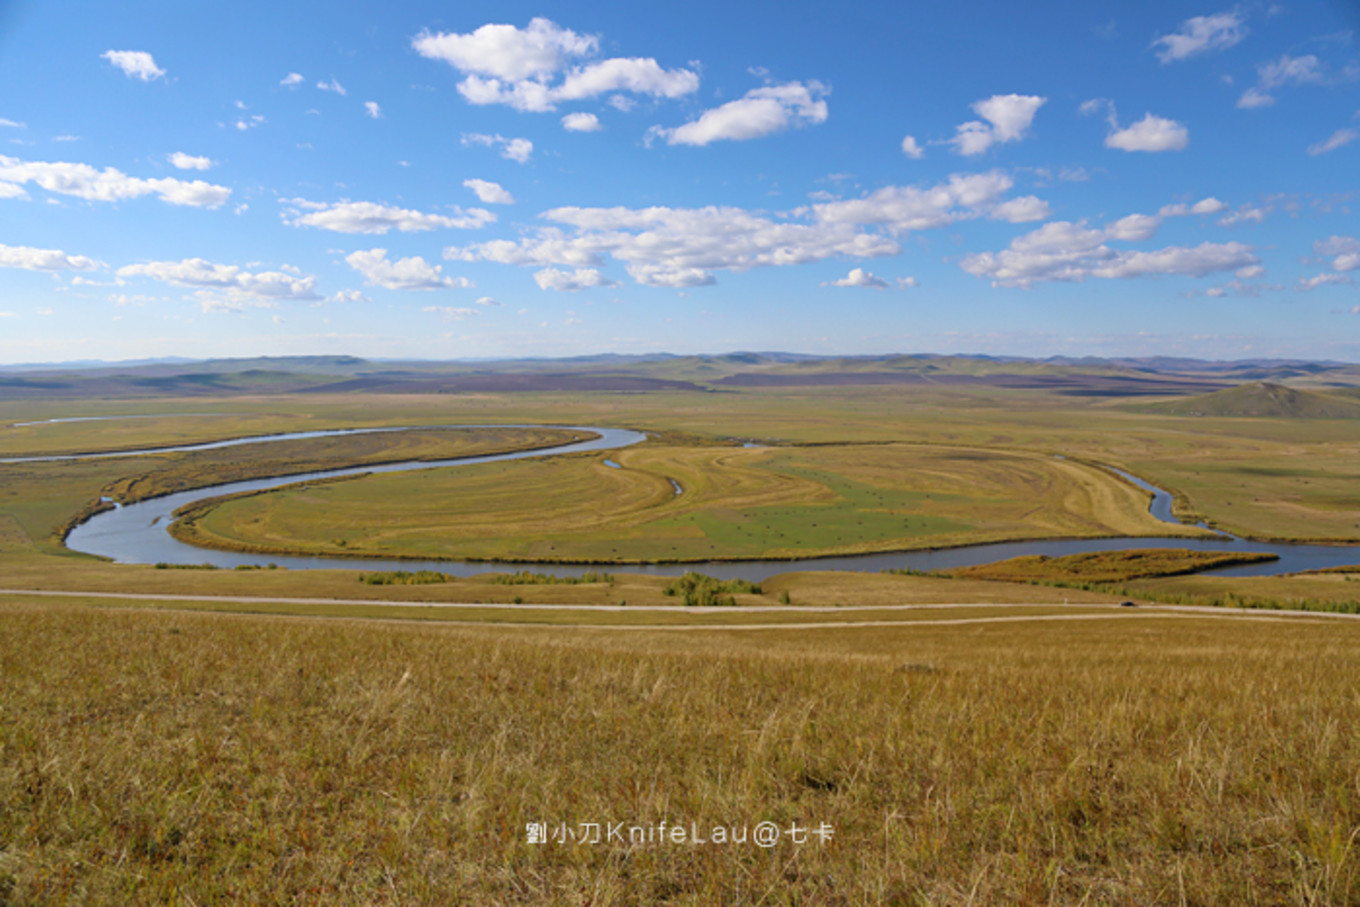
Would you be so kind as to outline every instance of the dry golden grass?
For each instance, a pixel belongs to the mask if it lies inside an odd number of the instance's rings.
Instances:
[[[496,572],[431,585],[369,585],[358,581],[359,570],[159,570],[149,566],[116,565],[89,560],[61,559],[0,552],[0,588],[154,595],[197,595],[264,599],[297,598],[374,602],[510,604],[518,596],[525,604],[671,606],[677,602],[661,592],[673,578],[610,570],[615,579],[612,584],[506,586],[495,581]],[[777,605],[786,593],[793,605],[891,606],[905,604],[968,603],[1049,603],[1066,599],[1074,603],[1106,603],[1117,600],[1112,595],[979,580],[947,579],[932,576],[812,571],[781,574],[761,583],[763,594],[737,596],[741,605]]]
[[[442,630],[433,626],[117,611],[6,603],[0,614],[0,900],[7,903],[498,904],[1350,904],[1359,900],[1360,625],[1351,623],[1151,618],[1125,622],[649,635],[582,630]],[[586,845],[526,843],[526,823],[830,824],[836,833],[828,845]]]

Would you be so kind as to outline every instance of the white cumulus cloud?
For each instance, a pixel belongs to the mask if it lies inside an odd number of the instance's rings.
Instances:
[[[275,271],[249,272],[237,266],[214,263],[201,258],[192,258],[179,261],[156,261],[122,267],[116,273],[119,278],[143,277],[171,285],[198,288],[202,291],[197,296],[205,310],[235,310],[246,304],[267,304],[283,300],[319,300],[315,290],[316,276],[285,272],[290,269]]]
[[[150,53],[142,51],[121,51],[109,50],[99,56],[124,72],[127,76],[145,81],[151,81],[165,75],[165,71],[158,67]]]
[[[441,266],[428,264],[422,257],[414,256],[389,262],[386,249],[377,248],[365,251],[356,251],[344,259],[356,271],[363,275],[367,284],[395,290],[437,290],[471,286],[471,282],[463,278],[452,278],[443,275]]]
[[[854,287],[878,289],[886,289],[889,285],[885,280],[862,268],[852,268],[845,277],[828,283],[823,283],[822,286],[843,287]]]
[[[181,152],[175,152],[168,157],[174,167],[183,170],[206,170],[211,168],[214,163],[210,158],[202,156],[194,156]]]
[[[892,236],[903,232],[941,227],[962,220],[987,216],[999,206],[1014,180],[1000,171],[978,174],[957,174],[936,185],[882,188],[862,198],[814,204],[774,218],[736,207],[674,208],[660,206],[640,209],[563,207],[544,212],[540,217],[550,223],[517,240],[502,239],[445,249],[446,260],[483,261],[543,269],[559,266],[574,269],[598,269],[611,258],[622,263],[633,281],[649,286],[684,288],[715,283],[714,272],[797,265],[835,258],[867,259],[898,254],[902,248]],[[1027,207],[1032,214],[1042,202],[1024,200],[1006,215],[1019,216]],[[564,279],[545,274],[550,286]]]
[[[561,121],[565,130],[579,132],[591,132],[600,131],[603,127],[595,113],[576,112],[565,115]]]
[[[382,113],[379,103],[372,101],[368,101],[363,104],[367,115],[372,118],[377,119],[382,118]]]
[[[703,112],[698,119],[675,128],[653,127],[648,136],[660,136],[672,145],[704,146],[716,141],[728,140],[741,141],[762,137],[791,127],[824,123],[828,116],[828,107],[824,98],[829,89],[814,80],[806,83],[795,82],[766,86],[749,91],[742,98]]]
[[[523,111],[550,112],[561,102],[587,99],[614,91],[670,98],[680,97],[698,89],[698,73],[685,69],[666,70],[651,58],[612,58],[576,65],[599,52],[599,40],[594,36],[581,35],[540,16],[523,29],[507,24],[486,24],[467,34],[422,32],[412,40],[412,47],[424,57],[444,61],[465,75],[457,89],[471,104],[504,104]]]
[[[591,268],[578,268],[570,272],[549,267],[534,273],[534,280],[542,290],[577,291],[589,288],[614,286],[614,284],[602,275],[598,270]]]
[[[101,267],[100,263],[85,256],[69,255],[59,250],[43,249],[24,246],[12,246],[0,244],[0,267],[50,272],[68,270],[83,271],[94,270]]]
[[[1029,129],[1037,112],[1047,99],[1043,97],[1013,94],[995,96],[973,103],[972,110],[983,119],[964,123],[957,127],[957,134],[951,141],[959,155],[971,156],[983,153],[995,144],[1019,141]]]
[[[477,196],[480,201],[486,204],[514,204],[514,199],[511,193],[506,190],[496,182],[479,179],[467,179],[463,181],[463,186],[472,190]]]
[[[715,282],[711,271],[800,264],[842,255],[864,258],[896,254],[901,248],[889,238],[861,232],[848,223],[810,224],[779,222],[736,208],[677,209],[660,207],[645,209],[598,209],[564,208],[545,212],[543,218],[576,228],[573,235],[559,227],[543,227],[532,236],[517,241],[499,240],[444,251],[446,258],[469,261],[490,261],[525,266],[563,265],[575,268],[596,268],[608,257],[624,262],[629,275],[640,284],[669,287],[701,286]],[[549,284],[559,282],[556,276],[544,275]]]
[[[1183,60],[1207,52],[1229,48],[1240,42],[1247,33],[1243,13],[1240,9],[1211,15],[1194,17],[1185,21],[1178,32],[1160,36],[1151,45],[1158,48],[1157,55],[1162,64]]]
[[[1224,202],[1212,197],[1208,197],[1192,205],[1181,203],[1163,206],[1157,214],[1161,217],[1170,217],[1196,215],[1207,215],[1217,213],[1228,207]]]
[[[1337,272],[1346,272],[1360,269],[1360,239],[1353,237],[1335,235],[1324,241],[1314,242],[1314,253],[1320,256],[1333,257],[1332,266]]]
[[[571,59],[592,54],[598,49],[598,38],[580,35],[545,18],[533,18],[525,30],[509,24],[486,24],[468,34],[423,32],[412,40],[413,47],[424,57],[446,61],[459,70],[514,81],[548,75],[564,68]]]
[[[0,182],[20,185],[31,182],[49,192],[77,197],[92,201],[116,201],[154,194],[170,204],[216,208],[228,200],[231,189],[198,180],[188,182],[170,178],[146,179],[131,177],[112,167],[99,170],[87,164],[64,162],[30,162],[0,155]]]
[[[1153,237],[1161,219],[1136,213],[1095,229],[1082,222],[1055,221],[1014,239],[1004,251],[969,254],[959,263],[965,272],[992,280],[993,286],[1029,287],[1036,283],[1055,281],[1081,282],[1089,278],[1128,278],[1165,275],[1203,276],[1222,271],[1236,271],[1260,264],[1251,246],[1238,243],[1204,243],[1196,247],[1173,246],[1150,251],[1111,248],[1110,242],[1142,242]]]
[[[1105,146],[1126,151],[1158,152],[1178,150],[1183,150],[1188,144],[1188,129],[1176,121],[1156,116],[1148,112],[1142,119],[1125,128],[1111,132],[1105,139]]]
[[[463,135],[461,141],[463,145],[479,145],[492,148],[499,148],[502,157],[522,164],[527,162],[532,153],[534,147],[532,141],[525,138],[507,138],[499,134],[491,134],[472,133]]]
[[[1007,201],[998,205],[992,209],[989,215],[992,219],[1002,220],[1012,223],[1023,223],[1044,220],[1050,216],[1050,209],[1048,203],[1034,196],[1024,196]]]
[[[301,84],[305,80],[301,74],[295,72],[291,72],[281,80],[279,84],[284,87],[294,88]]]
[[[464,229],[478,229],[496,221],[496,215],[480,207],[465,210],[454,206],[452,216],[433,214],[374,203],[344,201],[331,204],[312,202],[302,199],[292,199],[285,202],[290,206],[283,214],[284,222],[294,226],[306,226],[343,233],[384,234],[393,229],[403,232],[419,232],[443,228]]]
[[[921,159],[926,155],[924,150],[913,136],[908,135],[903,138],[901,145],[901,149],[904,154],[913,159],[917,160]]]
[[[1275,103],[1275,98],[1265,91],[1257,87],[1250,87],[1239,98],[1236,105],[1239,109],[1255,109],[1270,106]]]
[[[1012,178],[998,169],[984,173],[951,175],[946,181],[930,186],[888,186],[879,189],[862,198],[816,204],[811,209],[817,220],[826,223],[866,224],[884,225],[893,233],[945,226],[958,220],[980,216],[992,210],[1013,184]]]
[[[318,82],[316,87],[322,90],[336,93],[342,96],[348,95],[346,89],[333,77],[328,81],[322,82]]]
[[[1270,209],[1247,204],[1243,204],[1235,211],[1225,215],[1216,222],[1221,226],[1233,226],[1238,224],[1255,223],[1263,223]]]

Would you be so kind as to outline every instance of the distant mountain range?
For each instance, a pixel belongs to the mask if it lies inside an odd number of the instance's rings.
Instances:
[[[1209,360],[1179,357],[1036,357],[938,354],[897,354],[846,356],[830,356],[773,351],[742,351],[720,354],[683,355],[667,353],[633,354],[598,354],[558,358],[537,357],[440,360],[414,359],[368,359],[347,355],[330,355],[196,359],[176,356],[126,360],[92,359],[0,365],[0,372],[115,370],[119,371],[165,366],[193,366],[196,371],[225,372],[262,370],[312,372],[345,369],[407,367],[420,370],[443,367],[503,368],[508,367],[623,365],[691,359],[734,364],[758,365],[805,362],[863,362],[966,360],[997,363],[1025,363],[1094,368],[1131,368],[1158,371],[1227,371],[1251,368],[1272,369],[1287,368],[1311,371],[1354,367],[1358,364],[1332,360],[1272,359]]]
[[[120,362],[88,361],[0,367],[0,399],[91,396],[126,397],[291,393],[458,393],[682,390],[700,392],[766,387],[864,386],[886,385],[951,386],[977,385],[1050,391],[1073,396],[1172,397],[1223,391],[1252,382],[1311,389],[1360,388],[1360,364],[1279,359],[1215,361],[1165,357],[1130,358],[957,356],[930,354],[833,357],[791,353],[742,351],[715,355],[609,354],[576,357],[446,361],[372,360],[351,356],[311,356],[194,360],[178,357]],[[1237,407],[1237,401],[1209,401],[1208,412]]]

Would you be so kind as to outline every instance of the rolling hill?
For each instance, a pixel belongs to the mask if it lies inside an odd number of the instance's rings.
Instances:
[[[1267,382],[1255,381],[1227,389],[1168,402],[1147,405],[1145,411],[1187,416],[1252,417],[1326,419],[1360,418],[1360,401],[1320,391],[1298,389]]]

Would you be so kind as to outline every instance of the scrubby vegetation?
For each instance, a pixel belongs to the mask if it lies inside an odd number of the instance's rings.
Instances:
[[[364,573],[359,574],[358,581],[370,585],[417,585],[440,584],[448,582],[450,578],[449,574],[428,570],[421,570],[416,572],[400,571],[391,571]]]
[[[500,585],[551,585],[612,584],[616,581],[613,575],[605,572],[587,571],[577,575],[559,576],[537,572],[519,571],[512,574],[496,574],[489,578],[491,582]]]
[[[663,590],[663,594],[681,598],[686,606],[732,606],[737,603],[733,595],[740,594],[760,595],[762,590],[760,586],[741,579],[719,580],[713,577],[691,571],[666,586]],[[787,594],[783,599],[787,604]]]

